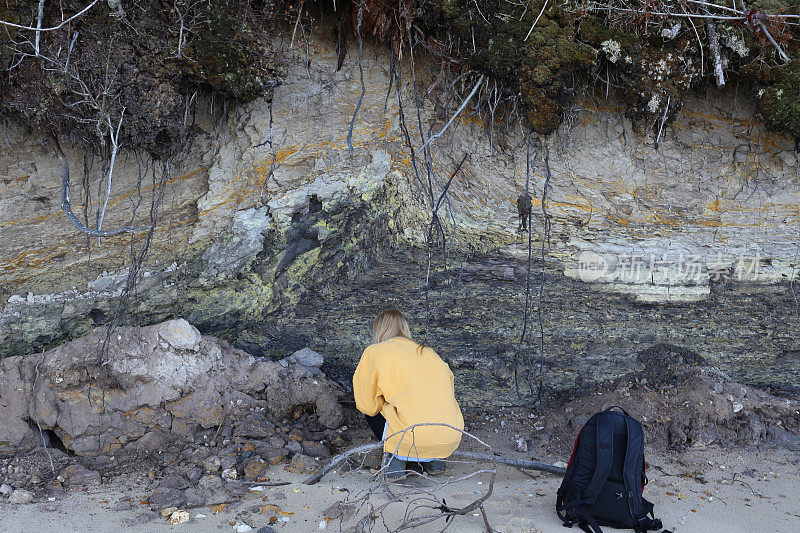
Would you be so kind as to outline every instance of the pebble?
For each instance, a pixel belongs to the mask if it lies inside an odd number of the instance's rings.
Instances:
[[[237,470],[234,468],[228,468],[222,472],[222,478],[229,481],[238,479],[237,478]]]
[[[524,453],[528,451],[528,446],[526,440],[522,437],[521,437],[516,440],[516,450],[519,452]]]
[[[252,527],[246,524],[236,524],[234,527],[234,531],[237,533],[247,533],[252,531],[253,529]]]
[[[204,489],[211,490],[215,490],[223,484],[223,480],[219,477],[214,475],[204,475],[199,481],[199,486]]]
[[[221,465],[221,461],[219,457],[215,456],[211,456],[203,460],[203,465],[207,472],[215,472],[220,470]]]
[[[12,487],[6,484],[2,484],[1,486],[0,484],[0,493],[4,496],[9,496],[13,491]]]
[[[190,517],[188,512],[184,510],[177,510],[171,514],[169,520],[170,524],[177,524],[184,523],[189,521]]]

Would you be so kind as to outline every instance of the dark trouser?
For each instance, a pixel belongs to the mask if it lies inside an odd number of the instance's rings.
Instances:
[[[373,432],[375,436],[376,440],[383,441],[383,435],[386,422],[385,418],[384,418],[380,413],[374,416],[365,415],[368,424],[370,428]]]

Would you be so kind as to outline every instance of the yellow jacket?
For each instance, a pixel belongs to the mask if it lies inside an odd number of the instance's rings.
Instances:
[[[463,417],[454,395],[454,377],[449,367],[431,348],[427,347],[420,351],[416,342],[404,337],[395,337],[381,343],[371,345],[365,349],[353,377],[354,394],[357,408],[363,413],[372,416],[381,413],[388,423],[384,451],[396,455],[429,459],[449,457],[461,441],[461,432],[441,425],[418,426],[399,434],[414,424],[443,423],[464,430]]]

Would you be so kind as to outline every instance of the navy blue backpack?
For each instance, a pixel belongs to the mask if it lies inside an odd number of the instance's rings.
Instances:
[[[583,427],[578,436],[563,480],[557,494],[556,510],[566,528],[576,524],[587,533],[602,533],[601,525],[622,528],[634,529],[637,533],[661,529],[663,524],[653,516],[653,505],[642,496],[647,479],[645,472],[643,427],[623,409],[613,406],[592,416]],[[623,413],[614,411],[615,407]]]

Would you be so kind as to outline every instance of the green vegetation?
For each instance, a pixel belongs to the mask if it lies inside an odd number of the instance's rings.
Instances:
[[[281,52],[273,48],[275,28],[291,32],[299,5],[304,5],[303,23],[325,19],[338,25],[339,34],[353,39],[358,4],[343,2],[334,12],[332,2],[297,4],[274,0],[248,4],[226,0],[175,1],[143,0],[120,16],[103,1],[62,29],[41,33],[41,58],[33,55],[32,31],[7,28],[0,40],[1,113],[14,115],[43,134],[61,136],[98,154],[107,149],[108,123],[126,114],[120,142],[164,157],[178,150],[188,136],[187,116],[196,92],[209,92],[234,105],[269,93],[280,81],[283,70]],[[454,73],[478,72],[486,76],[503,101],[518,108],[530,128],[543,135],[554,131],[582,88],[591,83],[622,99],[630,118],[660,129],[674,119],[688,92],[713,83],[714,60],[705,19],[628,16],[588,11],[576,1],[439,0],[383,2],[364,0],[362,36],[390,42],[397,53],[413,40]],[[727,81],[744,80],[751,88],[769,127],[800,137],[800,48],[797,26],[786,24],[786,19],[761,17],[751,24],[744,20],[716,20],[716,29]],[[37,0],[10,0],[0,5],[0,20],[35,26]],[[59,5],[46,3],[43,26],[58,24],[64,13],[76,13],[86,5],[85,0],[63,0]],[[800,0],[756,0],[749,7],[770,14],[800,13]],[[764,24],[793,61],[784,65],[758,24]]]

